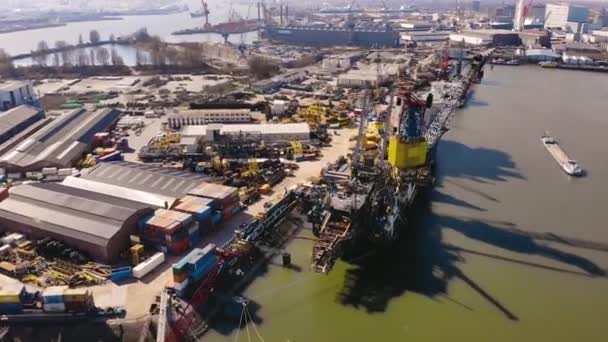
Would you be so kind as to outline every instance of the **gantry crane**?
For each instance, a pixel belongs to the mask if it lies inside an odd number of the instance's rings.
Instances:
[[[207,29],[210,27],[209,18],[209,16],[210,12],[208,8],[208,4],[204,1],[206,0],[201,0],[202,4],[203,14],[205,17],[205,21],[204,28]]]

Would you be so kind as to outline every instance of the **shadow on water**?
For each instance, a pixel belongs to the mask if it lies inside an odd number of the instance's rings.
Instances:
[[[437,175],[440,182],[445,177],[457,177],[469,179],[482,183],[487,183],[493,181],[506,181],[510,178],[521,179],[526,179],[523,175],[517,171],[516,166],[510,155],[502,151],[482,147],[476,148],[465,145],[461,143],[449,140],[442,140],[439,144],[437,153],[440,157],[442,164],[441,174]]]
[[[422,192],[412,210],[408,227],[391,247],[374,248],[375,252],[370,256],[351,263],[352,267],[346,271],[344,284],[336,299],[339,303],[365,310],[370,313],[384,312],[392,299],[413,291],[431,298],[443,298],[468,310],[475,310],[465,303],[458,302],[448,296],[449,281],[460,280],[499,311],[509,320],[518,321],[518,317],[499,296],[481,285],[463,271],[459,264],[464,264],[466,255],[476,255],[527,267],[588,277],[606,276],[606,272],[589,259],[542,244],[536,241],[549,241],[566,245],[597,250],[608,250],[608,245],[564,237],[546,233],[531,233],[517,228],[513,223],[498,221],[483,221],[473,218],[439,215],[431,211],[431,201],[452,203],[477,210],[484,210],[434,190],[427,190]],[[507,177],[522,179],[521,175],[515,171],[515,166],[506,153],[487,149],[472,149],[457,143],[448,141],[442,144],[443,153],[456,153],[451,157],[459,159],[458,154],[467,154],[466,158],[476,159],[478,155],[484,156],[483,163],[470,171],[452,164],[471,165],[463,161],[451,163],[440,171],[445,175],[477,178],[483,181],[488,180],[507,181]],[[464,248],[444,242],[442,236],[445,230],[451,230],[477,241],[512,252],[539,256],[576,268],[580,271],[545,265]]]

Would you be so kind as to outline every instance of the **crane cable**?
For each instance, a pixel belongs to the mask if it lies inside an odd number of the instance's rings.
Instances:
[[[241,313],[239,321],[239,323],[235,337],[235,338],[234,342],[237,342],[239,337],[240,331],[244,314],[244,309]]]
[[[244,310],[247,316],[248,314],[249,318],[249,319],[253,327],[254,331],[260,340],[260,341],[264,342],[264,340],[261,335],[255,323],[251,314],[246,305],[244,305]]]

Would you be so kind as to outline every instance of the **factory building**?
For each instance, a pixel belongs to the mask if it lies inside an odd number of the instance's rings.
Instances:
[[[401,42],[414,42],[418,43],[423,42],[435,42],[448,40],[451,33],[451,31],[446,31],[432,32],[427,31],[423,32],[413,32],[403,33],[401,36]]]
[[[353,69],[339,76],[337,82],[337,86],[345,88],[371,88],[376,87],[397,76],[399,72],[400,66],[399,64],[380,64],[380,70],[378,70],[378,64],[373,63],[371,64],[365,64],[359,63],[357,69]]]
[[[0,144],[4,143],[26,129],[37,121],[44,118],[44,112],[40,109],[26,105],[21,105],[21,106],[11,109],[5,112],[0,112]]]
[[[397,47],[399,44],[399,33],[389,25],[381,23],[365,23],[363,24],[358,24],[353,27],[338,27],[327,25],[303,25],[271,26],[267,26],[262,33],[264,37],[294,45],[329,46],[337,46],[344,45],[379,48],[388,47]]]
[[[501,46],[515,46],[520,45],[521,41],[517,32],[505,30],[496,30],[493,29],[489,30],[479,30],[456,33],[450,35],[450,40],[457,42],[464,42],[465,44],[474,45]]]
[[[171,208],[176,204],[177,200],[187,195],[190,190],[200,185],[208,176],[142,164],[126,162],[108,162],[99,164],[83,171],[80,177],[67,177],[62,183],[67,186],[100,193],[116,197],[127,199],[150,206],[158,208],[164,207]]]
[[[432,29],[433,27],[434,26],[430,23],[426,22],[416,22],[408,21],[410,22],[398,23],[396,29],[401,32],[423,31],[428,31]]]
[[[559,28],[566,31],[580,33],[580,24],[586,22],[589,14],[588,8],[584,7],[568,5],[547,4],[545,9],[546,13],[546,18],[544,24],[544,28]]]
[[[172,114],[168,115],[167,120],[168,126],[174,129],[179,129],[183,126],[188,125],[203,125],[211,123],[242,123],[251,122],[252,118],[252,112],[248,109],[204,109],[202,110],[192,110],[182,111],[176,114]]]
[[[0,230],[8,232],[20,232],[32,239],[37,239],[48,237],[59,240],[74,248],[87,253],[94,259],[102,262],[111,263],[118,260],[121,252],[127,249],[129,245],[129,235],[136,233],[136,221],[143,216],[150,214],[152,210],[147,206],[136,202],[52,183],[38,183],[40,184],[21,185],[11,188],[9,197],[0,203]]]
[[[112,109],[104,109],[93,112],[80,108],[58,118],[53,121],[26,138],[12,150],[0,156],[0,167],[12,172],[38,171],[46,167],[52,167],[65,168],[70,167],[82,157],[83,153],[87,151],[95,133],[108,131],[117,121],[122,112]]]
[[[5,111],[18,106],[26,104],[33,104],[35,101],[35,95],[32,86],[28,82],[20,81],[7,81],[9,82],[0,83],[0,111]]]
[[[196,138],[195,144],[202,140],[209,142],[225,139],[233,138],[254,140],[266,143],[271,143],[295,141],[310,141],[310,126],[306,123],[289,123],[287,124],[261,124],[211,125],[199,125],[185,126],[182,131],[182,139],[192,138]]]

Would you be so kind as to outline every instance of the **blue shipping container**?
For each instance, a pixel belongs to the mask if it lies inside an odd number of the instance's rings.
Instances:
[[[196,246],[201,240],[201,236],[199,231],[198,231],[191,233],[189,236],[189,246],[192,247]]]
[[[211,262],[209,262],[197,267],[196,271],[190,273],[190,277],[194,283],[195,282],[198,281],[205,277],[208,273],[214,266],[215,265],[215,261]]]
[[[152,214],[141,217],[137,222],[137,226],[140,231],[143,231],[146,227],[147,223],[154,215]]]
[[[17,314],[22,313],[23,309],[22,304],[20,303],[0,303],[0,314]]]
[[[219,223],[220,222],[222,217],[222,213],[219,211],[218,211],[214,213],[212,217],[212,223],[215,224]]]
[[[196,219],[199,221],[207,222],[208,221],[211,219],[212,211],[212,210],[210,207],[206,206],[200,212],[196,213]]]
[[[111,272],[110,279],[114,282],[118,282],[130,279],[133,275],[132,268],[130,267],[121,267],[123,268],[112,269]]]
[[[44,303],[53,304],[59,303],[63,303],[64,301],[64,300],[62,295],[58,295],[48,296],[43,295],[43,299]]]

